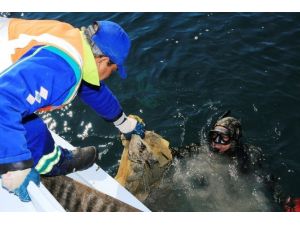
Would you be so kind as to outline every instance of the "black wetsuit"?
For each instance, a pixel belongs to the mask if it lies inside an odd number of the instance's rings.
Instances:
[[[256,173],[260,170],[261,170],[263,165],[262,162],[264,159],[264,157],[260,149],[241,143],[238,143],[234,149],[230,149],[223,154],[226,155],[232,158],[237,160],[239,172],[246,174],[255,172]]]

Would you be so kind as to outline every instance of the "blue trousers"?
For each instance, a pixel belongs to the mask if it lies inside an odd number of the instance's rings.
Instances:
[[[31,152],[34,163],[34,167],[42,174],[50,176],[54,176],[58,175],[65,174],[64,168],[61,168],[61,165],[64,160],[69,160],[73,155],[67,150],[59,146],[56,146],[53,138],[51,134],[46,125],[41,118],[40,118],[35,114],[31,114],[23,119],[22,122],[25,128],[26,132],[25,136],[27,143],[27,147]]]
[[[34,166],[36,166],[38,162],[41,158],[43,155],[51,153],[54,149],[54,141],[46,125],[41,118],[40,118],[35,114],[31,114],[23,119],[22,122],[25,128],[26,132],[25,139],[26,137],[27,143],[27,147],[31,152],[34,162]]]

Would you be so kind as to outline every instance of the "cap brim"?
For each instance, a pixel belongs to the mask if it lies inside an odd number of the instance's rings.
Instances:
[[[127,78],[127,74],[124,67],[122,66],[124,65],[118,65],[118,72],[120,76],[122,79],[126,79]]]

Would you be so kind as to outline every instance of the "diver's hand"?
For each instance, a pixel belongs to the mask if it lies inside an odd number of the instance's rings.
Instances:
[[[21,201],[26,202],[31,201],[27,189],[27,187],[30,181],[32,181],[39,186],[40,182],[40,178],[39,174],[36,170],[32,168],[27,168],[29,169],[14,171],[10,171],[2,175],[2,186],[10,192],[12,192],[19,197]]]
[[[124,114],[115,122],[114,123],[115,125],[125,137],[127,140],[131,139],[131,135],[134,134],[138,135],[142,138],[144,138],[145,134],[145,124],[141,118],[135,115],[129,115],[128,117]],[[121,124],[120,122],[121,120]],[[118,123],[119,121],[119,125]]]

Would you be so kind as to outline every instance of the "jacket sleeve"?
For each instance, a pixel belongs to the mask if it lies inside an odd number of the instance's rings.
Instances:
[[[121,115],[122,115],[123,111],[118,100],[117,99],[113,94],[110,89],[106,86],[104,82],[101,82],[101,83],[100,87],[94,86],[89,84],[83,81],[79,90],[78,94],[83,101],[85,103],[95,110],[101,117],[107,121],[112,122],[116,121]]]

